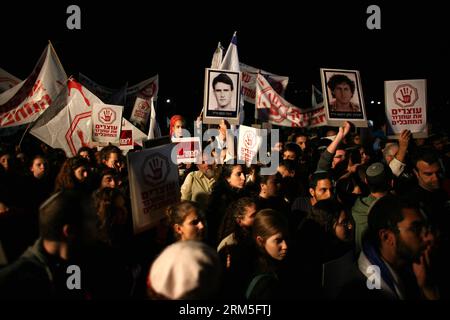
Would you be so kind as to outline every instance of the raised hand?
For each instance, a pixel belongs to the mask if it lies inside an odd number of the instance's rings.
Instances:
[[[436,287],[431,284],[430,277],[431,272],[430,271],[431,264],[430,261],[430,256],[431,246],[429,246],[422,254],[420,258],[419,262],[414,262],[412,266],[413,271],[415,275],[417,283],[419,287],[422,291],[425,297],[430,300],[439,299],[439,293]]]
[[[402,131],[399,138],[399,147],[402,147],[407,148],[409,143],[409,141],[411,137],[411,131],[410,131],[406,129]]]
[[[347,121],[345,121],[343,128],[343,136],[345,137],[349,132],[351,128],[351,123]]]

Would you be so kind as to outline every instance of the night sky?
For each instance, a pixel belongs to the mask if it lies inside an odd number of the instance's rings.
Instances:
[[[320,67],[360,70],[366,105],[369,116],[383,113],[384,105],[369,105],[370,100],[383,101],[384,80],[428,78],[428,96],[431,120],[439,119],[439,110],[450,107],[450,93],[447,76],[450,70],[450,19],[443,3],[431,5],[427,2],[395,1],[395,5],[373,2],[352,4],[346,1],[307,3],[297,1],[295,5],[289,2],[223,1],[210,3],[190,0],[186,1],[143,2],[129,1],[123,3],[95,1],[51,2],[27,4],[18,1],[2,10],[0,22],[2,33],[2,48],[0,52],[0,67],[21,78],[27,77],[47,43],[51,40],[67,73],[77,76],[79,71],[101,84],[118,88],[127,81],[132,85],[157,73],[160,75],[160,102],[158,108],[167,108],[169,115],[176,112],[189,116],[198,114],[203,103],[204,68],[210,66],[212,55],[219,40],[226,49],[234,31],[238,31],[238,49],[241,62],[281,75],[290,76],[287,100],[301,107],[308,107],[311,83],[320,88]],[[67,30],[66,25],[66,9],[69,4],[79,4],[82,13],[81,30]],[[366,26],[367,14],[366,9],[369,4],[378,4],[381,9],[381,30],[368,30]],[[173,101],[171,106],[162,103],[170,97]]]

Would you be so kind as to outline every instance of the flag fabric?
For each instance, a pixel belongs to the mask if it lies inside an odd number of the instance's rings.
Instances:
[[[238,54],[237,43],[237,32],[235,32],[230,43],[226,53],[222,61],[220,69],[224,70],[228,70],[240,72],[240,67]],[[244,99],[242,95],[242,90],[239,88],[241,96],[239,110],[239,122],[241,125],[244,121],[245,116],[244,111]]]
[[[277,93],[283,96],[286,89],[289,81],[289,77],[281,76],[247,65],[243,63],[240,63],[240,70],[242,74],[242,93],[245,101],[253,104],[255,103],[256,87],[256,80],[257,74],[262,74],[268,81]]]
[[[131,110],[135,103],[137,97],[148,100],[153,96],[156,100],[159,89],[158,78],[158,74],[130,87],[128,85],[128,81],[125,85],[118,89],[113,89],[99,84],[81,73],[80,74],[80,83],[106,103],[111,104],[122,105]]]
[[[237,43],[237,32],[235,32],[232,37],[231,41],[220,66],[220,69],[225,70],[237,71],[239,72],[240,70],[238,54]]]
[[[0,69],[0,93],[2,93],[6,91],[19,84],[19,83],[23,81],[9,73],[5,70],[1,68]]]
[[[220,69],[221,63],[222,65],[223,53],[223,46],[222,48],[220,41],[214,53],[211,65],[211,68],[216,69]]]
[[[75,156],[79,148],[84,146],[91,147],[91,137],[92,131],[91,116],[93,104],[98,103],[102,103],[102,101],[81,84],[70,78],[66,87],[60,93],[57,98],[47,110],[34,124],[30,131],[30,133],[53,148],[59,148],[63,149],[68,157]]]
[[[258,75],[257,78],[255,105],[259,113],[260,118],[266,118],[270,123],[281,126],[296,127],[313,127],[322,126],[327,124],[325,114],[325,110],[322,104],[314,108],[304,110],[288,102],[276,92],[262,75]]]
[[[63,68],[51,43],[49,43],[40,58],[33,71],[27,79],[8,90],[0,94],[0,128],[15,126],[29,123],[37,119],[52,103],[59,93],[64,87],[67,80],[67,76]]]
[[[312,100],[311,104],[312,108],[316,108],[319,104],[323,103],[323,96],[321,91],[317,89],[313,84],[312,87]]]
[[[154,101],[152,97],[151,99],[150,106],[151,110],[150,115],[150,124],[148,133],[147,137],[149,140],[161,137],[161,132],[158,124],[156,118],[156,112],[154,106]]]
[[[92,142],[92,127],[91,118],[92,108],[95,103],[103,103],[100,99],[75,80],[70,79],[67,84],[52,104],[36,121],[30,130],[30,133],[45,143],[54,148],[60,148],[64,150],[68,156],[74,156],[80,147],[85,146],[92,147],[96,145]],[[124,118],[127,127],[132,129],[133,140],[137,142],[147,136]]]
[[[109,102],[109,101],[114,94],[118,89],[114,89],[101,85],[87,76],[80,72],[79,75],[78,79],[80,83],[81,84],[92,93],[97,96],[100,100],[107,102]]]

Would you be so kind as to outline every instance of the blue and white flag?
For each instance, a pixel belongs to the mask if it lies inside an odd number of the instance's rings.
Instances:
[[[224,70],[228,70],[240,72],[240,67],[238,54],[237,43],[237,32],[235,32],[232,38],[226,53],[223,59],[221,64],[220,69]],[[244,98],[242,94],[242,88],[239,88],[241,96],[239,110],[239,124],[243,124],[245,116],[244,113]]]

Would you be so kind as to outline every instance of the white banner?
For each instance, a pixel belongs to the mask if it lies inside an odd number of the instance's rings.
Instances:
[[[286,89],[289,81],[289,77],[281,76],[259,69],[253,67],[240,62],[240,68],[242,75],[242,90],[245,101],[249,103],[255,104],[256,88],[256,80],[258,74],[262,74],[267,80],[271,85],[274,90],[281,96],[283,96]]]
[[[61,91],[57,98],[52,104],[39,118],[32,126],[30,133],[53,148],[59,148],[63,149],[68,157],[75,156],[79,148],[85,146],[91,147],[91,138],[92,126],[91,121],[92,105],[95,103],[102,103],[102,101],[80,84],[73,80],[69,80],[65,89]]]
[[[19,84],[19,83],[23,81],[9,73],[5,70],[1,68],[0,69],[0,93],[2,93],[6,91]]]
[[[171,161],[172,144],[169,144],[153,148],[127,154],[128,164],[128,169],[134,231],[136,233],[144,231],[156,225],[164,217],[166,208],[170,205],[178,202],[180,198],[180,189],[177,165]]]
[[[243,160],[248,165],[253,164],[251,163],[256,163],[257,159],[257,154],[262,142],[262,140],[259,134],[259,129],[242,125],[241,124],[239,128],[238,151],[238,160]]]
[[[183,138],[172,138],[172,142],[176,144],[172,153],[176,154],[177,163],[197,163],[200,161],[202,153],[201,142],[199,137],[187,137]]]
[[[281,126],[298,127],[314,127],[326,125],[325,109],[321,103],[317,108],[312,108],[303,110],[295,106],[288,102],[275,91],[264,77],[258,74],[257,79],[256,96],[255,107],[259,114],[259,119],[267,119],[270,123]]]
[[[24,81],[16,86],[0,94],[0,128],[22,125],[36,120],[48,107],[64,87],[67,80],[66,74],[51,44],[49,44],[41,56],[31,75]]]
[[[120,133],[121,129],[122,119],[123,106],[104,104],[95,103],[93,106],[92,115],[92,121],[93,127],[92,136],[92,140],[97,142],[110,143],[119,143],[120,139]]]
[[[399,134],[405,129],[409,130],[413,133],[415,137],[420,137],[416,134],[426,135],[427,131],[427,117],[426,113],[427,109],[426,86],[426,79],[420,79],[418,80],[385,81],[385,99],[386,115],[390,126],[394,134]]]

